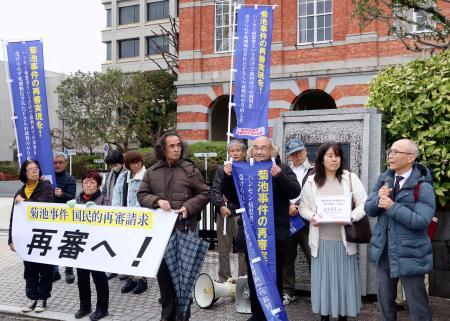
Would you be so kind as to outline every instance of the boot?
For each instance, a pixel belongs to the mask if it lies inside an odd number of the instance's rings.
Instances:
[[[128,279],[125,284],[121,289],[122,294],[123,293],[127,293],[131,291],[136,288],[137,283],[134,281],[130,279]]]
[[[321,321],[330,321],[330,319],[329,315],[323,316],[325,315],[321,315]]]
[[[147,282],[145,279],[138,279],[137,282],[137,284],[133,291],[134,294],[140,294],[147,290],[148,287]]]

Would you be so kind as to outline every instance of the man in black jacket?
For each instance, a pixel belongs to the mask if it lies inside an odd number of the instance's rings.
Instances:
[[[217,169],[215,178],[211,190],[211,199],[217,210],[217,217],[216,221],[217,225],[218,249],[219,257],[219,266],[218,275],[220,282],[225,282],[232,277],[231,272],[229,255],[233,242],[233,238],[236,238],[238,229],[242,224],[238,225],[238,220],[242,219],[236,215],[235,210],[239,208],[239,201],[236,192],[231,171],[233,163],[229,162]],[[228,145],[228,153],[232,161],[238,161],[245,160],[246,147],[244,143],[238,140],[233,140]],[[238,252],[238,276],[243,276],[247,274],[247,270],[245,260],[245,256],[243,252]],[[225,235],[223,230],[226,222]]]
[[[67,171],[67,156],[62,152],[54,152],[53,157],[54,167],[56,179],[56,187],[53,192],[54,200],[55,203],[65,203],[70,200],[75,199],[76,193],[76,182],[73,176],[70,175]],[[75,279],[72,267],[66,267],[65,270],[66,278],[66,282],[70,284],[74,282]],[[59,271],[58,266],[55,266],[54,275],[54,281],[61,279]]]
[[[54,152],[53,157],[54,167],[56,178],[56,184],[57,186],[54,191],[54,203],[65,203],[70,200],[75,199],[76,193],[76,182],[73,176],[67,172],[67,165],[68,167],[67,156],[62,152]]]
[[[289,213],[290,199],[295,199],[300,193],[300,185],[295,174],[287,164],[281,163],[273,165],[271,169],[273,192],[274,220],[275,226],[276,267],[277,287],[281,299],[283,291],[283,281],[282,274],[285,256],[286,247],[289,236],[289,230],[290,224]],[[248,155],[256,162],[263,161],[267,161],[277,156],[278,152],[277,148],[268,137],[261,136],[254,140],[253,144],[249,149]],[[253,314],[249,321],[262,321],[266,319],[256,294],[254,282],[249,264],[248,257],[246,257],[248,270],[248,280],[250,291],[252,314]]]

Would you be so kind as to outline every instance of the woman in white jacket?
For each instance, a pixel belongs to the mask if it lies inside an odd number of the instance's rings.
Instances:
[[[302,190],[299,210],[302,217],[310,221],[309,243],[311,250],[311,302],[313,312],[321,315],[321,320],[326,321],[333,317],[337,317],[341,321],[347,320],[347,316],[355,317],[361,308],[361,301],[357,255],[357,245],[346,241],[344,223],[321,223],[316,208],[316,199],[317,195],[347,193],[352,190],[355,207],[351,213],[351,219],[354,223],[359,220],[365,215],[364,206],[367,195],[361,182],[357,176],[343,169],[343,151],[337,143],[325,143],[319,147],[315,162],[316,174],[309,177]]]
[[[143,156],[137,151],[129,151],[124,154],[124,160],[126,171],[121,174],[117,179],[113,193],[112,204],[113,206],[134,207],[141,207],[137,199],[137,192],[146,171],[146,169],[143,163]],[[134,277],[132,276],[127,279],[125,284],[121,289],[121,293],[127,293],[131,291],[135,294],[139,294],[148,289],[147,281],[145,277]]]

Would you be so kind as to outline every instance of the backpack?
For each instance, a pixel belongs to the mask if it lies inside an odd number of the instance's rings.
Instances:
[[[436,216],[434,216],[428,227],[428,235],[431,240],[433,240],[437,229],[437,225],[438,219]],[[422,182],[420,180],[415,187],[414,192],[414,198],[416,204],[417,202],[419,197],[419,193],[420,187]]]

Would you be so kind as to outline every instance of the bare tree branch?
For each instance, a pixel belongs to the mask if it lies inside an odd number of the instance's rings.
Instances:
[[[178,30],[179,30],[176,18],[169,16],[170,30],[163,25],[159,25],[160,31],[158,32],[152,31],[152,34],[157,37],[165,37],[164,41],[167,41],[168,45],[168,50],[160,46],[152,36],[148,39],[154,44],[159,55],[161,56],[165,63],[165,67],[159,62],[161,58],[160,57],[156,58],[151,55],[146,54],[146,58],[156,64],[160,70],[165,70],[169,69],[173,75],[178,75],[179,69],[179,63],[178,59],[179,53],[179,43]]]
[[[352,15],[358,19],[362,29],[371,23],[377,21],[381,22],[387,26],[390,32],[400,39],[406,48],[413,51],[423,51],[446,50],[450,48],[450,18],[443,13],[440,7],[436,7],[436,0],[352,0],[354,6]],[[414,19],[413,12],[420,13],[421,19]],[[450,0],[440,0],[449,4]],[[412,30],[418,30],[416,33]]]

